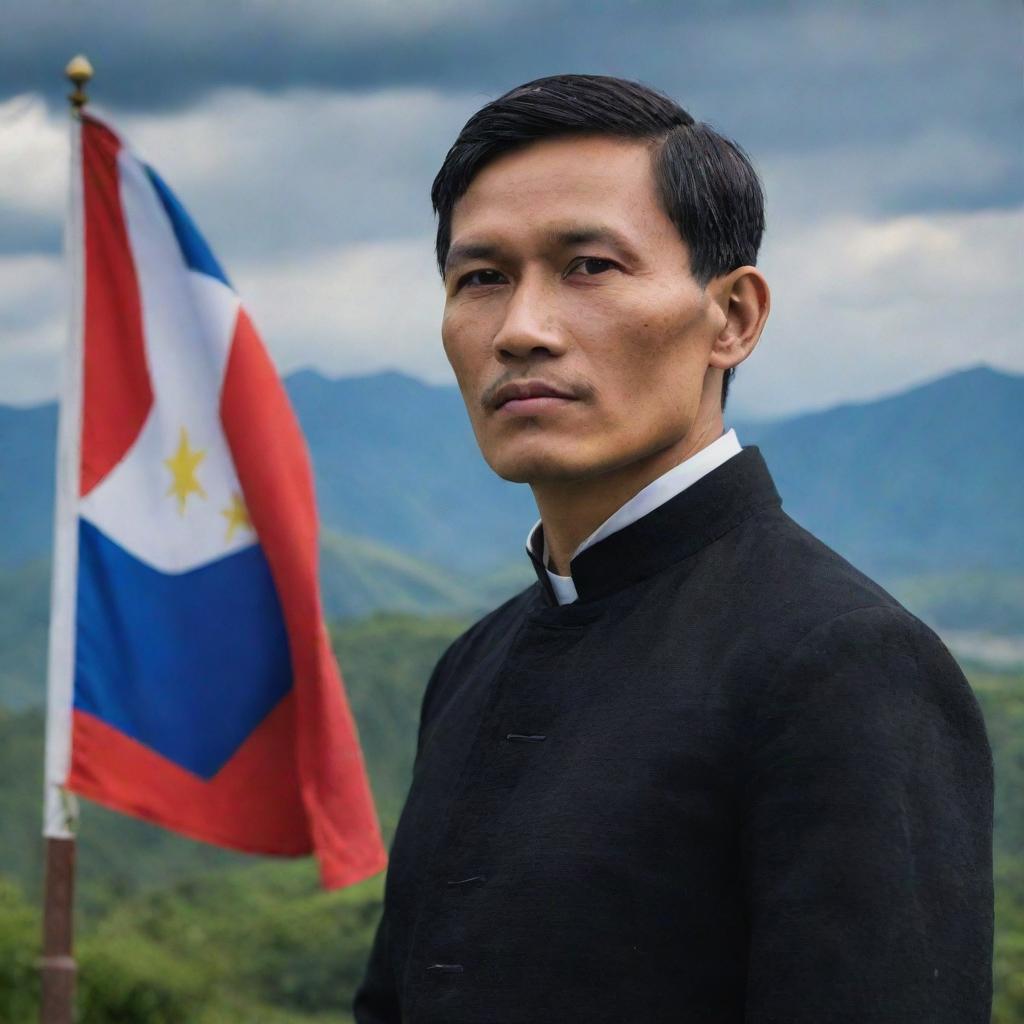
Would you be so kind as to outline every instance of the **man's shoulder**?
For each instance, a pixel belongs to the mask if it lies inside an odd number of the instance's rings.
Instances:
[[[951,653],[936,632],[900,602],[880,584],[779,509],[758,518],[736,549],[734,570],[747,581],[741,603],[748,623],[757,623],[750,632],[755,646],[764,654],[764,667],[775,675],[798,663],[833,668],[840,663],[882,663],[903,660],[928,673],[953,679],[958,687],[964,679]]]
[[[755,515],[706,553],[709,562],[704,575],[716,591],[716,599],[709,607],[710,629],[727,632],[738,661],[750,672],[771,674],[800,645],[814,642],[815,637],[848,637],[852,643],[883,639],[945,658],[949,656],[944,644],[931,629],[874,579],[776,507]],[[685,601],[687,587],[684,581],[678,595]]]
[[[716,555],[718,572],[723,580],[742,585],[727,588],[747,616],[768,618],[778,627],[799,632],[862,608],[890,609],[895,615],[917,619],[882,585],[780,509],[776,508],[751,517],[735,534],[733,542]]]

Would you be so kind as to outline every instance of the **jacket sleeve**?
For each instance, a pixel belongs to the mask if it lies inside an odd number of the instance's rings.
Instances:
[[[988,1024],[990,1019],[993,921],[992,854],[993,775],[991,754],[978,703],[955,661],[935,634],[902,608],[882,605],[848,612],[811,631],[789,656],[757,708],[742,808],[740,851],[749,934],[745,1024]]]
[[[353,1008],[354,1024],[401,1024],[402,1016],[397,981],[390,954],[388,905],[385,895],[384,909],[378,925],[364,976],[355,994]],[[415,762],[419,761],[425,725],[428,719],[430,702],[438,686],[454,643],[437,662],[426,685],[421,703]]]

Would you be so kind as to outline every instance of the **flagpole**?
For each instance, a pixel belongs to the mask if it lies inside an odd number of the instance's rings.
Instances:
[[[46,837],[45,895],[43,937],[43,953],[40,963],[41,988],[40,1017],[41,1024],[73,1024],[76,963],[73,954],[73,898],[75,867],[75,839]]]
[[[69,223],[64,247],[70,282],[69,335],[62,392],[58,444],[50,636],[44,811],[45,858],[43,948],[39,965],[41,985],[40,1024],[73,1024],[76,963],[73,954],[73,913],[76,845],[73,831],[77,815],[72,796],[60,784],[66,778],[69,738],[70,694],[74,578],[72,574],[75,557],[73,503],[78,481],[78,436],[80,428],[80,343],[82,307],[82,245],[81,202],[76,200],[80,187],[80,112],[88,100],[83,88],[94,73],[88,59],[78,55],[69,62],[64,73],[75,87],[69,98],[72,115],[72,142]]]

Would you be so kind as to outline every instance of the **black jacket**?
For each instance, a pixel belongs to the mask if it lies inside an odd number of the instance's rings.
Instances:
[[[354,1012],[359,1024],[662,1024],[988,1024],[993,927],[991,755],[979,707],[961,671],[939,638],[880,588],[786,516],[760,452],[750,446],[656,510],[579,554],[571,564],[579,602],[558,607],[538,562],[538,582],[470,628],[441,658],[425,691],[413,784],[393,842],[383,918]]]

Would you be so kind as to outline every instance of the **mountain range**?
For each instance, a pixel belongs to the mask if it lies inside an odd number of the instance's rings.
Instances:
[[[866,571],[891,577],[929,572],[1024,568],[1024,471],[1024,377],[978,366],[882,399],[777,420],[735,423],[742,444],[761,447],[790,514]],[[373,542],[456,574],[486,574],[520,559],[525,535],[537,515],[528,487],[499,480],[481,459],[458,391],[393,372],[332,380],[306,369],[285,380],[314,461],[322,523],[332,533]],[[0,406],[0,566],[12,568],[48,554],[51,539],[56,404],[24,408]]]

